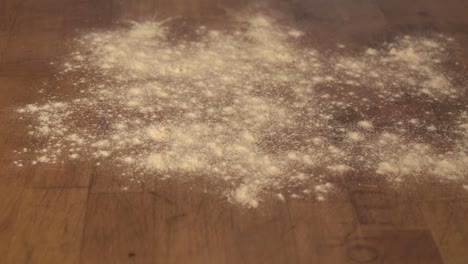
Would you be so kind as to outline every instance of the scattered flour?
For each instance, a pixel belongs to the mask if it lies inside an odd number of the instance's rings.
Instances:
[[[257,191],[255,190],[255,186],[254,186],[242,184],[234,191],[233,195],[233,199],[234,197],[235,201],[241,204],[250,206],[251,207],[256,207],[258,206],[257,195]],[[284,199],[283,195],[279,196],[280,199]]]
[[[362,121],[360,121],[357,123],[359,127],[360,127],[367,130],[372,130],[374,128],[372,122],[364,120]]]
[[[289,186],[302,186],[304,196],[313,191],[318,200],[323,200],[334,185],[318,179],[317,175],[325,173],[331,177],[345,177],[349,173],[365,169],[397,180],[404,176],[424,174],[459,180],[467,175],[468,119],[462,107],[457,108],[458,121],[451,121],[449,128],[439,129],[424,120],[435,117],[435,113],[409,118],[415,113],[409,107],[423,98],[432,102],[460,101],[467,88],[450,80],[452,76],[440,68],[449,41],[443,36],[428,38],[404,36],[377,48],[369,48],[357,54],[349,54],[344,44],[338,44],[336,53],[323,53],[311,48],[300,48],[295,43],[307,34],[277,23],[271,17],[255,15],[238,18],[241,23],[249,25],[233,31],[217,31],[201,27],[196,30],[197,39],[174,42],[170,27],[163,22],[132,23],[131,27],[83,34],[77,41],[76,50],[64,64],[59,78],[72,79],[80,97],[61,101],[52,96],[44,102],[27,105],[18,109],[19,116],[31,121],[29,134],[37,140],[33,160],[16,164],[56,163],[93,158],[98,165],[102,159],[110,159],[128,170],[161,178],[176,177],[181,180],[192,175],[199,175],[225,183],[225,191],[230,201],[257,208],[264,192],[276,192],[279,200],[286,200],[282,190]],[[442,152],[435,143],[423,142],[414,135],[421,126],[433,134],[457,133],[449,150]],[[387,111],[399,111],[398,120],[379,112],[384,106]],[[405,98],[413,98],[402,107],[394,107],[394,102],[403,102]],[[406,122],[412,125],[403,129],[398,125]],[[397,124],[388,128],[387,123]],[[289,197],[301,197],[293,193]]]

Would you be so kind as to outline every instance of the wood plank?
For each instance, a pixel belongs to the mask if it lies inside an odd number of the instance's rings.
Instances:
[[[350,262],[365,263],[394,264],[444,264],[441,257],[436,243],[435,243],[429,230],[411,229],[380,229],[362,228],[355,237],[348,242],[347,247],[347,257]]]
[[[422,206],[425,218],[429,226],[435,241],[439,249],[445,263],[456,264],[464,264],[468,259],[468,226],[467,222],[468,216],[468,201],[461,201],[453,200],[451,201],[437,201],[430,203],[426,203]]]
[[[18,169],[12,167],[15,165],[11,164],[0,164],[2,170],[0,170],[0,256],[6,256],[8,253],[8,249],[11,239],[15,233],[14,227],[18,213],[20,209],[21,200],[23,195],[24,185],[26,175],[24,173],[13,172]]]
[[[23,127],[6,112],[0,112],[0,120],[4,120],[0,124],[0,148],[3,152],[0,152],[0,256],[7,256],[12,237],[16,234],[14,228],[20,208],[21,201],[23,198],[23,194],[26,180],[30,175],[32,171],[30,167],[23,168],[14,163],[18,158],[14,151],[20,148],[24,142],[27,142],[25,136],[18,132]],[[0,93],[2,90],[1,85],[7,83],[0,79]],[[5,95],[3,98],[8,99]],[[3,101],[0,98],[0,103]]]
[[[356,182],[347,181],[347,186],[350,202],[352,203],[356,216],[357,221],[361,227],[368,227],[388,229],[400,228],[421,229],[427,229],[426,223],[418,203],[411,198],[406,192],[393,189],[385,185],[388,183],[372,185],[362,185]]]
[[[14,226],[14,235],[8,251],[7,259],[7,263],[44,263],[46,264],[79,263],[79,255],[87,194],[87,190],[79,189],[68,189],[64,190],[60,189],[27,189],[22,196],[22,201],[19,209],[19,213]]]
[[[63,164],[58,164],[46,165],[38,164],[28,181],[28,186],[34,188],[84,188],[89,186],[93,171],[93,166],[88,163],[82,162],[69,163]]]
[[[288,199],[291,221],[294,227],[294,232],[299,259],[298,263],[304,264],[309,263],[348,263],[346,248],[349,237],[354,232],[357,227],[357,220],[354,214],[352,204],[346,201],[329,201],[325,202],[307,201],[303,201],[295,199]]]
[[[236,244],[234,255],[240,257],[239,261],[234,261],[231,263],[273,263],[277,264],[298,263],[299,258],[298,254],[297,243],[294,233],[294,223],[290,220],[287,204],[272,197],[268,201],[264,201],[260,209],[250,209],[235,207],[232,211],[232,235]]]
[[[293,227],[289,221],[287,208],[285,204],[276,200],[264,203],[260,209],[250,209],[227,204],[225,199],[199,190],[200,181],[197,182],[198,187],[193,187],[193,183],[182,184],[176,181],[158,182],[155,194],[155,263],[185,263],[189,258],[191,263],[297,263],[294,235],[292,231]]]
[[[93,193],[106,192],[150,192],[154,190],[154,176],[150,175],[142,175],[138,173],[133,174],[124,171],[122,167],[116,167],[110,162],[102,161],[99,166],[94,166],[93,174],[93,178],[92,182],[90,186]]]
[[[190,183],[183,184],[169,180],[156,182],[154,197],[154,254],[155,259],[154,263],[163,263],[167,264],[182,263],[188,259],[194,264],[203,263],[233,263],[229,261],[230,254],[226,250],[231,250],[233,245],[232,238],[228,237],[230,218],[230,213],[224,206],[226,205],[225,201],[217,199],[201,191],[191,189]]]
[[[153,255],[153,219],[152,196],[146,193],[90,193],[89,198],[86,216],[86,225],[84,231],[81,256],[81,263],[152,263]]]

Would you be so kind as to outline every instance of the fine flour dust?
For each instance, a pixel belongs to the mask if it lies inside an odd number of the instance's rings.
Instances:
[[[33,160],[21,158],[15,163],[19,166],[41,163],[60,163],[92,158],[97,163],[106,158],[122,166],[125,177],[142,173],[163,179],[169,177],[183,178],[194,175],[225,184],[222,192],[230,201],[255,208],[267,193],[272,193],[279,199],[311,196],[322,201],[335,186],[327,181],[327,177],[345,177],[351,173],[366,171],[377,177],[385,177],[390,181],[404,181],[408,176],[429,175],[445,179],[460,180],[466,176],[468,163],[468,118],[465,95],[467,87],[453,71],[444,70],[452,39],[442,35],[428,37],[402,36],[380,46],[349,52],[344,45],[338,45],[336,50],[324,52],[298,45],[307,33],[277,23],[273,18],[261,15],[238,17],[239,28],[228,31],[211,30],[202,26],[195,31],[195,40],[172,40],[170,27],[163,22],[134,22],[130,27],[112,30],[86,33],[76,40],[77,47],[63,63],[59,78],[73,80],[74,87],[81,92],[79,97],[64,100],[54,97],[17,109],[20,116],[31,123],[29,134],[36,139]],[[444,105],[455,105],[450,110],[444,110]]]

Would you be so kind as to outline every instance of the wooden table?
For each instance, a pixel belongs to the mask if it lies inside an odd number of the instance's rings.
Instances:
[[[224,198],[196,190],[188,183],[148,181],[131,185],[114,173],[110,163],[99,166],[86,162],[18,168],[13,163],[16,158],[14,151],[28,146],[30,140],[24,122],[20,122],[13,113],[14,108],[38,100],[37,88],[52,79],[55,69],[50,63],[68,52],[67,42],[83,30],[109,27],[125,19],[143,20],[154,17],[178,16],[195,23],[215,23],[222,26],[227,10],[241,10],[255,6],[257,1],[236,0],[0,0],[0,263],[163,263],[328,263],[332,264],[351,263],[422,264],[435,263],[468,264],[468,193],[455,184],[433,182],[410,187],[404,192],[394,192],[381,182],[361,182],[350,179],[342,195],[323,202],[288,198],[284,203],[274,200],[264,202],[260,209],[248,209],[229,204]],[[435,31],[453,35],[463,48],[457,51],[458,59],[468,65],[468,1],[464,0],[303,0],[270,1],[269,7],[283,13],[312,32],[317,46],[338,43],[367,44],[376,35]],[[123,191],[122,185],[131,187]]]

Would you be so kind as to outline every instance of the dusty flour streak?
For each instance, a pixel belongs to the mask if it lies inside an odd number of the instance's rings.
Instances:
[[[439,129],[429,121],[435,113],[429,113],[421,121],[402,109],[398,121],[371,111],[409,97],[434,102],[460,100],[467,86],[455,85],[440,65],[450,41],[443,36],[427,38],[405,36],[376,48],[368,48],[357,54],[346,54],[344,45],[331,55],[323,55],[312,48],[297,48],[296,42],[306,35],[301,31],[278,24],[270,17],[257,15],[238,20],[248,25],[247,29],[228,32],[216,31],[201,27],[197,30],[197,41],[170,41],[170,28],[159,22],[135,23],[129,28],[83,34],[77,41],[78,48],[63,65],[62,78],[78,73],[82,76],[73,84],[83,92],[81,97],[65,101],[51,100],[22,107],[17,112],[32,123],[29,134],[38,140],[31,163],[59,163],[71,160],[91,158],[98,162],[103,159],[113,160],[132,173],[140,172],[162,178],[180,175],[200,175],[226,183],[224,194],[233,202],[256,208],[265,193],[274,192],[281,201],[286,194],[294,198],[313,195],[321,201],[334,187],[325,176],[342,177],[364,169],[399,182],[409,175],[427,174],[452,179],[466,177],[467,161],[468,120],[466,112],[458,111],[447,129]],[[448,151],[442,152],[428,142],[421,142],[413,134],[422,125],[428,133],[454,132],[454,142]],[[286,190],[292,186],[302,186],[300,194]],[[357,119],[343,118],[349,112],[353,112]],[[384,127],[388,122],[394,122],[394,127]],[[25,160],[16,162],[23,167]]]

